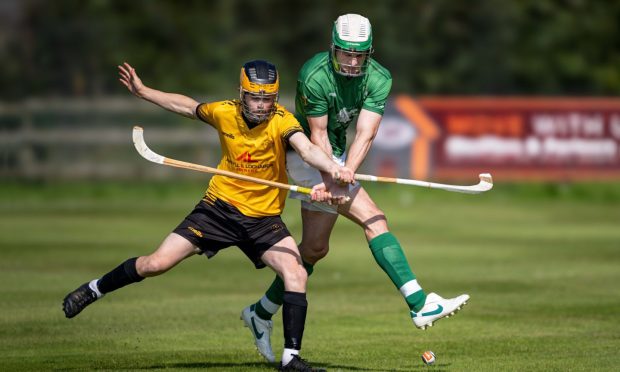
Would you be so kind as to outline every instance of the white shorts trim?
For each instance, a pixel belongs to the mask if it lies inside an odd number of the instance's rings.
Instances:
[[[304,161],[296,151],[287,151],[286,155],[287,161],[287,171],[289,177],[295,185],[311,188],[314,186],[323,182],[320,172]],[[312,202],[309,195],[291,191],[288,198],[301,200],[301,205],[303,209],[334,214],[338,214],[337,210],[338,206],[319,202]],[[333,160],[340,165],[345,165],[346,153],[344,153],[339,157],[332,156]],[[349,186],[349,193],[352,193],[355,189],[360,187],[359,182]]]

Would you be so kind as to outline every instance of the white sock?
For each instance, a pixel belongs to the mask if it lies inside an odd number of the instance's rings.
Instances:
[[[95,292],[97,296],[97,298],[100,298],[104,296],[104,294],[100,292],[98,288],[97,283],[99,279],[95,279],[90,282],[89,283],[89,288]]]
[[[399,290],[403,296],[405,298],[406,298],[410,295],[422,290],[422,289],[417,280],[418,279],[414,279],[402,285],[402,286]]]
[[[299,355],[299,350],[285,348],[283,351],[282,358],[282,366],[286,366],[293,358],[293,355]]]

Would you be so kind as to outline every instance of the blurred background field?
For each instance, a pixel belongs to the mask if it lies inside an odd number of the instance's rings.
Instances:
[[[165,91],[184,93],[202,101],[237,98],[239,67],[248,59],[265,58],[277,64],[281,75],[281,102],[291,110],[297,71],[305,60],[329,47],[331,25],[338,15],[353,11],[371,19],[375,40],[375,58],[390,70],[394,79],[392,96],[428,97],[439,102],[450,97],[562,99],[566,116],[548,121],[559,132],[579,115],[581,128],[601,127],[599,143],[614,144],[606,159],[570,156],[542,172],[571,171],[579,177],[517,182],[521,173],[495,178],[495,189],[483,195],[462,195],[403,186],[367,185],[370,193],[384,211],[423,287],[447,296],[468,292],[473,298],[463,312],[422,333],[414,328],[398,293],[375,264],[358,227],[342,219],[334,231],[330,256],[318,265],[309,287],[310,308],[303,355],[332,371],[426,371],[418,355],[429,348],[437,354],[436,371],[604,371],[618,369],[620,342],[620,129],[620,1],[593,2],[584,0],[468,1],[339,1],[224,0],[218,1],[0,0],[0,370],[191,370],[240,371],[269,370],[253,348],[251,337],[238,318],[241,309],[260,295],[273,276],[268,270],[256,271],[237,249],[226,250],[212,261],[196,256],[164,276],[115,292],[70,321],[63,317],[60,301],[68,291],[116,266],[127,257],[149,253],[199,200],[208,180],[205,175],[151,164],[137,156],[131,142],[131,127],[145,125],[145,139],[157,152],[177,159],[215,166],[220,155],[215,131],[132,98],[117,80],[116,65],[126,60],[134,65],[146,84]],[[298,202],[289,201],[283,217],[295,237],[300,238]],[[472,184],[481,165],[466,169],[467,179],[436,179],[437,158],[430,157],[429,179]],[[605,170],[603,181],[589,183],[591,174],[571,167],[584,164]],[[364,165],[381,172],[386,164],[407,174],[410,165],[371,160]],[[273,343],[277,355],[282,349],[280,316],[276,317]],[[594,137],[561,133],[560,140],[588,140]],[[408,161],[410,148],[387,155]],[[603,111],[586,106],[589,99],[598,99]],[[469,122],[474,132],[490,122]]]
[[[344,219],[337,224],[329,257],[318,265],[309,286],[310,308],[303,355],[334,371],[397,371],[426,370],[418,356],[427,348],[437,353],[436,371],[573,371],[614,370],[618,364],[620,295],[619,283],[620,193],[615,185],[500,185],[485,195],[464,195],[396,186],[382,187],[371,185],[369,191],[385,211],[423,287],[449,296],[468,292],[473,297],[463,311],[423,332],[414,328],[398,293],[376,265],[358,228]],[[217,371],[270,370],[254,350],[251,335],[238,318],[241,309],[260,294],[273,275],[267,270],[257,271],[238,250],[231,248],[210,260],[195,256],[163,276],[147,280],[106,297],[70,321],[61,312],[61,298],[76,286],[109,270],[127,257],[149,253],[186,214],[202,194],[204,183],[102,183],[12,184],[0,186],[0,244],[3,250],[0,265],[0,370],[213,370]],[[300,221],[296,202],[288,203],[284,218],[295,237],[300,237]],[[276,316],[273,343],[277,355],[281,350],[281,315]]]

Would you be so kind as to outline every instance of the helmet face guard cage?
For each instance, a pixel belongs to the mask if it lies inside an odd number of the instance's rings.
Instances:
[[[259,123],[270,120],[276,110],[276,106],[275,104],[278,100],[278,94],[256,93],[249,92],[241,88],[240,93],[240,98],[243,115],[249,121],[253,123]],[[247,96],[262,98],[262,104],[256,108],[252,109],[247,101]],[[268,98],[271,102],[267,103]],[[268,105],[270,107],[264,107]]]
[[[365,51],[357,51],[348,49],[344,49],[332,44],[331,49],[331,54],[332,64],[335,72],[341,75],[349,77],[356,77],[365,75],[367,72],[371,56],[373,49],[371,48]]]
[[[349,77],[353,77],[362,76],[366,74],[370,61],[370,57],[373,52],[372,43],[372,29],[368,19],[358,14],[346,14],[339,17],[334,23],[332,34],[331,57],[333,67],[336,73]]]
[[[274,65],[268,62],[260,60],[247,62],[241,69],[240,80],[240,99],[243,114],[248,121],[255,123],[260,123],[269,120],[275,112],[276,108],[275,104],[278,100],[279,82],[279,77],[276,69]],[[247,102],[248,96],[262,100],[261,104],[253,110]],[[264,108],[266,101],[271,101],[269,107]]]

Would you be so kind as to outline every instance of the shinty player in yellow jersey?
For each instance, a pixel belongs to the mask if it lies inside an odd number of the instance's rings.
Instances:
[[[128,259],[102,277],[83,284],[63,299],[63,310],[67,318],[72,318],[93,302],[110,292],[148,277],[163,274],[183,260],[196,254],[204,254],[210,258],[220,250],[234,245],[238,246],[258,268],[269,266],[283,279],[285,286],[283,313],[284,335],[284,349],[279,369],[284,370],[315,370],[299,356],[307,309],[306,290],[307,273],[303,266],[298,247],[280,217],[287,192],[272,187],[216,175],[211,180],[203,198],[192,211],[152,254]],[[352,170],[335,163],[307,138],[294,116],[277,103],[279,79],[275,66],[265,61],[256,60],[245,63],[241,70],[239,99],[201,104],[187,96],[155,90],[144,85],[132,66],[127,63],[119,66],[120,81],[134,95],[175,113],[194,119],[200,119],[218,130],[223,156],[218,168],[247,174],[273,181],[286,182],[285,157],[286,147],[291,146],[310,165],[330,174],[335,181],[343,183],[354,183]],[[314,201],[325,201],[341,204],[345,202],[343,197],[333,197],[326,191],[313,190],[312,197]]]

